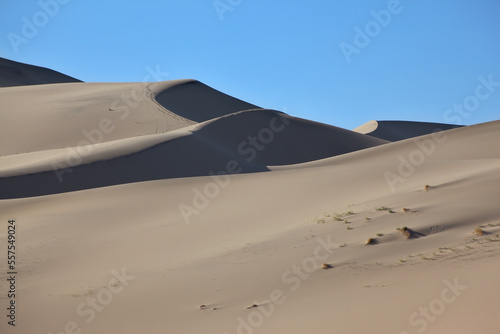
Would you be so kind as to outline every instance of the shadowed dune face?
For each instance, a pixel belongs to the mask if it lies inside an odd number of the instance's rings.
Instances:
[[[195,80],[191,80],[180,84],[170,87],[157,95],[156,99],[163,107],[180,116],[196,122],[203,122],[215,118],[243,110],[260,108],[256,106],[230,96],[218,91]]]
[[[463,126],[457,125],[438,123],[404,121],[376,121],[372,120],[354,129],[353,131],[368,135],[388,141],[398,141],[428,134],[439,131],[443,131]]]
[[[16,62],[2,58],[0,58],[0,87],[22,86],[27,85],[35,85],[59,83],[82,82],[77,79],[50,69]]]
[[[293,117],[276,111],[263,109],[259,110],[246,111],[222,117],[208,122],[195,132],[196,135],[215,143],[220,147],[228,147],[249,162],[255,163],[266,166],[273,165],[287,165],[316,160],[334,156],[384,144],[387,142],[340,128],[324,124]]]
[[[191,134],[168,140],[152,147],[105,160],[85,163],[89,157],[81,164],[66,171],[48,171],[50,167],[37,173],[0,178],[0,199],[44,195],[135,182],[197,176],[204,176],[214,173],[234,174],[267,171],[269,165],[288,165],[321,159],[366,148],[384,144],[384,141],[335,127],[291,117],[276,111],[261,109],[236,113],[194,126]],[[181,132],[189,131],[180,129]]]

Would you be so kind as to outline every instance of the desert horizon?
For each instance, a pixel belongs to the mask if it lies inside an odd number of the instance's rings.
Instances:
[[[305,333],[498,333],[496,318],[500,297],[498,284],[500,245],[500,120],[468,125],[403,120],[364,120],[353,130],[305,119],[240,100],[194,79],[124,83],[84,82],[51,69],[0,59],[0,139],[0,208],[1,218],[0,245],[15,261],[2,260],[0,304],[4,314],[0,327],[3,333]]]

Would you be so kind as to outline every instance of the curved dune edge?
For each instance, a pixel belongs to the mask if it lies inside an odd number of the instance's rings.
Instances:
[[[268,171],[267,165],[287,165],[316,160],[384,144],[384,141],[343,129],[297,118],[272,110],[256,109],[239,112],[163,134],[150,135],[85,146],[2,157],[4,167],[0,172],[0,198],[7,198],[44,195],[127,183],[159,179],[201,176],[219,172],[231,174]],[[15,187],[22,183],[27,187]],[[90,152],[84,154],[77,152]]]
[[[58,149],[0,157],[0,177],[7,177],[38,173],[55,170],[59,167],[67,168],[71,168],[100,161],[104,161],[135,153],[144,150],[153,146],[192,134],[188,128],[174,131],[168,133],[148,135],[137,137],[116,140],[110,142]]]
[[[1,129],[0,140],[8,139],[10,144],[0,146],[0,156],[72,147],[93,143],[102,143],[139,136],[169,132],[197,123],[185,119],[165,109],[154,100],[154,96],[159,92],[179,82],[175,81],[153,83],[82,83],[42,85],[0,88],[0,99],[3,103],[4,108],[0,115],[0,124],[9,124]]]
[[[79,146],[81,142],[91,140],[100,143],[140,136],[169,132],[199,123],[181,115],[186,109],[190,110],[189,116],[195,119],[202,117],[210,119],[244,110],[257,108],[255,106],[229,96],[192,79],[182,79],[160,82],[138,83],[84,83],[41,85],[0,88],[0,98],[4,108],[0,116],[0,124],[10,124],[0,132],[0,140],[9,139],[10,145],[0,146],[0,157],[12,154],[18,154]],[[108,126],[107,133],[103,127],[103,123]],[[175,102],[171,107],[168,100]]]
[[[260,108],[256,106],[223,93],[208,86],[198,81],[189,79],[189,80],[178,81],[178,83],[160,91],[155,97],[156,101],[165,108],[179,116],[199,123],[243,110],[254,109]]]

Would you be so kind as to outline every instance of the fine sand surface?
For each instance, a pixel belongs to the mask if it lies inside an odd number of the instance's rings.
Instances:
[[[407,127],[416,128],[407,138],[385,139],[289,116],[277,111],[260,108],[228,96],[191,79],[157,83],[69,83],[0,88],[0,134],[0,248],[4,249],[0,269],[0,333],[381,333],[498,333],[500,250],[500,121],[433,132],[426,123],[386,123],[383,130],[393,134]],[[7,325],[8,289],[6,262],[8,219],[16,220],[16,327]],[[133,106],[122,100],[122,94],[138,94]],[[54,170],[54,164],[71,170]],[[68,152],[76,152],[68,163]]]

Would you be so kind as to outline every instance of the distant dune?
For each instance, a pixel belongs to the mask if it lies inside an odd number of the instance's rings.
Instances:
[[[15,253],[14,274],[2,272],[0,306],[3,310],[0,333],[202,333],[206,334],[401,333],[498,333],[500,233],[500,120],[462,127],[446,124],[399,121],[371,121],[352,131],[291,116],[278,111],[257,107],[190,79],[150,83],[72,83],[34,84],[65,79],[57,72],[21,64],[23,80],[13,81],[11,68],[1,80],[24,85],[0,89],[0,246]],[[15,307],[8,289],[16,289]],[[16,314],[16,327],[7,323]]]
[[[82,82],[77,79],[50,69],[45,68],[21,63],[2,58],[0,58],[0,87],[5,87],[29,85],[51,84],[56,83]]]
[[[372,120],[354,129],[353,131],[389,141],[397,141],[428,134],[434,132],[447,130],[459,127],[462,125],[455,125],[439,123],[420,122],[408,121],[376,121]]]

